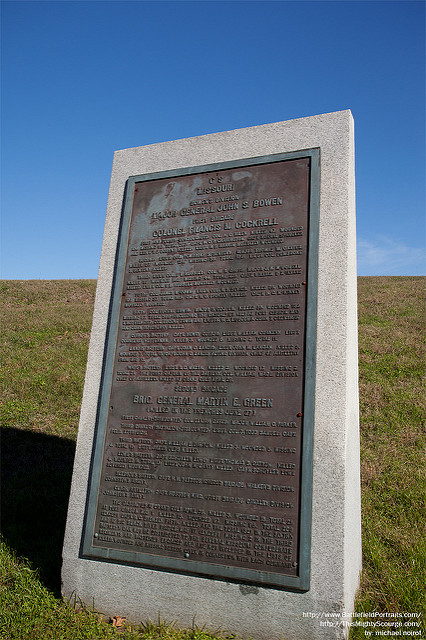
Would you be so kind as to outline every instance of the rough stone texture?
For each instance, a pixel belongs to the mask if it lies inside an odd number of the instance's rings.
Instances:
[[[353,122],[350,110],[117,151],[114,158],[97,292],[63,555],[63,592],[68,598],[72,593],[107,615],[120,615],[137,622],[146,619],[176,620],[182,626],[197,624],[215,630],[222,628],[258,640],[337,640],[347,636],[348,628],[325,626],[306,613],[352,612],[361,564],[356,288],[354,156]],[[104,344],[117,238],[125,182],[128,176],[270,154],[297,151],[314,147],[321,148],[321,172],[316,385],[314,442],[311,571],[311,589],[303,594],[261,587],[250,587],[222,581],[181,575],[79,558],[79,554]]]

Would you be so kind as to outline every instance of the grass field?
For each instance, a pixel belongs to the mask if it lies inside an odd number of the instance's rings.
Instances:
[[[83,640],[115,637],[144,640],[203,640],[236,636],[196,629],[178,630],[165,624],[146,623],[139,628],[119,627],[104,623],[95,614],[63,602],[60,597],[60,575],[61,553],[96,282],[87,281],[0,281],[2,324],[1,406],[2,424],[2,520],[0,620],[0,637],[9,640]],[[365,277],[359,279],[359,329],[363,551],[363,573],[356,611],[360,613],[380,612],[384,616],[373,620],[406,622],[417,638],[426,638],[425,622],[426,578],[425,505],[426,501],[424,368],[425,362],[425,277]],[[363,627],[351,629],[351,640],[384,637],[374,634],[367,636]],[[385,613],[420,613],[424,618],[386,618]],[[378,628],[400,638],[407,637],[395,626]]]

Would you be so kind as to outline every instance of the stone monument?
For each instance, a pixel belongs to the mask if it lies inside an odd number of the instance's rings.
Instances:
[[[136,622],[158,618],[225,629],[259,640],[328,640],[347,637],[361,567],[353,120],[349,110],[119,151],[115,152],[63,555],[63,593],[74,594],[107,615],[120,615]]]

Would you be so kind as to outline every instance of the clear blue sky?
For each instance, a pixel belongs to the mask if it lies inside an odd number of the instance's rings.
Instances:
[[[425,241],[425,69],[425,5],[423,1],[215,1],[41,1],[2,0],[2,153],[3,175],[2,202],[2,279],[97,278],[112,160],[114,150],[351,108],[356,128],[357,220],[360,275],[417,275],[425,273],[424,245]]]

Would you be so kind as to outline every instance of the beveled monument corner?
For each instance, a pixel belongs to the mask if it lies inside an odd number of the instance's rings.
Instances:
[[[351,112],[342,112],[121,151],[115,153],[64,549],[63,588],[108,614],[117,613],[137,621],[161,614],[163,618],[224,628],[260,639],[344,638],[348,628],[324,629],[310,612],[351,611],[360,571],[360,524],[353,131]]]

